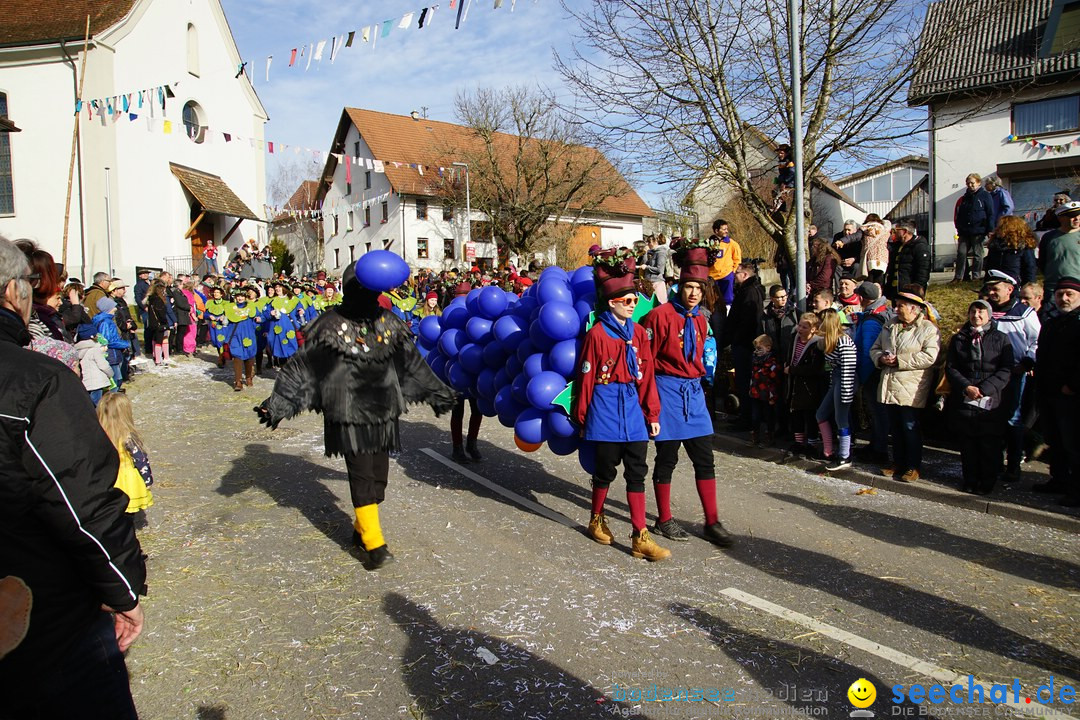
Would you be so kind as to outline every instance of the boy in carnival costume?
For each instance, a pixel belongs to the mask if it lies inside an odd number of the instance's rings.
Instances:
[[[635,557],[656,561],[668,558],[671,553],[653,541],[646,527],[645,491],[646,459],[649,438],[660,433],[660,406],[655,383],[653,355],[645,330],[632,320],[637,298],[634,288],[635,261],[629,252],[596,249],[594,253],[594,279],[596,283],[599,313],[596,322],[586,335],[578,378],[579,391],[574,406],[574,418],[582,428],[583,439],[596,443],[595,466],[592,481],[592,514],[588,529],[591,538],[600,544],[611,545],[613,537],[603,512],[610,484],[615,479],[617,467],[622,462],[633,529],[631,554]]]
[[[708,331],[708,321],[701,308],[710,269],[715,261],[715,251],[709,244],[696,241],[684,241],[674,248],[674,261],[681,269],[678,295],[648,313],[640,322],[649,338],[655,359],[656,384],[660,400],[660,432],[654,436],[656,451],[653,472],[653,480],[659,518],[653,530],[671,540],[686,541],[690,537],[672,516],[670,501],[671,478],[678,461],[679,446],[684,447],[693,465],[697,490],[704,512],[704,533],[707,540],[721,547],[731,546],[732,539],[718,519],[715,472],[712,443],[713,427],[702,384],[705,373],[703,354]]]
[[[378,304],[379,291],[364,287],[355,276],[353,264],[346,268],[342,303],[330,307],[307,328],[306,343],[279,373],[271,396],[255,409],[262,422],[275,429],[279,423],[309,409],[323,414],[325,455],[345,457],[355,515],[353,541],[368,569],[375,570],[393,560],[382,532],[377,505],[384,500],[388,477],[390,451],[400,451],[398,420],[408,404],[426,403],[439,415],[452,410],[457,395],[440,381],[420,355],[408,326]]]
[[[259,351],[257,337],[262,320],[262,316],[251,299],[248,290],[238,289],[234,294],[234,303],[226,305],[223,323],[227,337],[225,343],[229,349],[234,369],[234,390],[238,392],[242,390],[245,382],[250,388],[253,384],[256,355]]]

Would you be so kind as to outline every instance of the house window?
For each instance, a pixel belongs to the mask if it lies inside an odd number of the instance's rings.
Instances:
[[[364,226],[366,227],[370,226],[371,222],[371,211],[370,207],[365,206],[364,211]]]
[[[452,204],[444,204],[442,213],[442,217],[443,221],[448,222],[453,220],[454,213],[454,209]]]
[[[347,182],[346,185],[346,196],[348,197],[352,195],[351,182]]]
[[[873,193],[875,201],[887,201],[892,200],[892,178],[890,174],[873,179]]]
[[[390,250],[393,244],[393,239],[389,238],[383,240],[383,250]]]
[[[349,252],[350,262],[354,261],[355,259],[355,245],[350,245],[349,248]]]
[[[1012,109],[1013,135],[1022,136],[1068,132],[1080,129],[1080,94],[1014,105]]]
[[[366,245],[366,252],[371,252],[372,248],[372,244],[371,242],[367,242]]]
[[[417,257],[420,259],[426,259],[429,257],[428,242],[428,238],[417,238]]]
[[[388,223],[388,202],[381,202],[381,223]]]
[[[444,259],[449,260],[455,260],[455,242],[453,238],[444,239]]]
[[[871,202],[873,193],[872,181],[866,180],[856,184],[853,189],[853,198],[857,204],[858,203]]]
[[[354,142],[354,157],[359,157],[360,155],[360,143],[361,142],[358,141]]]
[[[14,215],[13,188],[13,177],[10,147],[10,133],[0,132],[0,215]],[[7,94],[0,92],[0,117],[8,117],[8,103]]]
[[[205,139],[205,129],[201,107],[194,101],[189,101],[183,106],[182,117],[187,136],[195,142],[201,144]]]
[[[334,229],[333,234],[334,236],[338,235],[339,231],[339,219],[336,213],[333,216],[333,223]]]
[[[427,220],[427,200],[417,199],[416,202],[416,218],[420,220]]]
[[[371,171],[365,171],[364,175],[365,179],[365,189],[371,189],[372,185],[371,184]]]
[[[336,248],[334,250],[334,264],[335,268],[341,267],[340,256],[340,249]]]
[[[347,219],[346,232],[351,232],[353,229],[354,212],[350,210],[347,214]]]
[[[198,36],[197,30],[193,24],[189,23],[187,26],[186,40],[187,60],[187,69],[190,74],[197,77],[199,76],[199,59]]]

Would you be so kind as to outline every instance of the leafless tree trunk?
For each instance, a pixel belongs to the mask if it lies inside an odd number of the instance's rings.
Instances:
[[[754,188],[757,179],[775,173],[775,164],[762,166],[760,156],[761,134],[780,143],[792,143],[792,90],[789,77],[786,0],[594,0],[585,7],[563,3],[578,29],[574,53],[555,62],[574,92],[576,117],[596,131],[598,144],[644,160],[644,169],[659,179],[682,173],[688,185],[710,172],[739,193],[747,212],[790,257],[795,257],[795,214],[773,212],[771,193]],[[906,107],[907,84],[938,45],[946,45],[956,37],[919,39],[925,7],[905,0],[801,0],[801,37],[805,186],[827,167],[845,168],[880,160],[926,128],[926,113]],[[956,17],[953,31],[961,36],[986,19],[977,6],[966,6]],[[920,41],[926,52],[915,53]]]
[[[566,120],[553,99],[525,88],[509,88],[499,91],[482,89],[472,94],[460,93],[456,100],[456,118],[470,133],[465,143],[439,149],[442,154],[456,162],[467,162],[472,209],[488,215],[501,258],[510,255],[532,256],[573,235],[573,228],[585,217],[601,212],[602,202],[627,190],[625,182],[603,154],[579,144],[575,127]],[[465,207],[465,173],[456,171],[443,176],[442,191],[458,208]]]

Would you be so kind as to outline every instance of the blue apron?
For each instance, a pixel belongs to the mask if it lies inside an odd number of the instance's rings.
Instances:
[[[609,442],[627,442],[648,441],[649,437],[644,415],[640,405],[639,398],[635,385],[626,383],[595,384],[586,417],[584,439],[592,441]]]
[[[685,378],[656,374],[656,382],[661,405],[660,420],[660,433],[653,439],[657,441],[683,440],[712,435],[713,429],[710,415],[705,402],[705,397],[700,378]]]

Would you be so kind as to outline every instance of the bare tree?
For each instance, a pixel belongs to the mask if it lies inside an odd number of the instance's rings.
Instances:
[[[565,120],[554,100],[538,92],[521,87],[501,90],[482,89],[472,94],[459,93],[456,99],[456,118],[467,130],[465,141],[439,150],[446,156],[468,164],[471,208],[486,213],[503,262],[511,254],[523,256],[567,244],[575,226],[601,212],[603,201],[629,191],[629,186],[602,153],[579,144],[575,126]],[[446,173],[441,190],[457,207],[464,207],[466,190],[463,173]]]
[[[287,244],[306,273],[324,266],[324,248],[322,228],[318,218],[313,214],[316,190],[316,185],[313,179],[318,177],[321,167],[312,163],[285,160],[279,163],[274,173],[267,181],[267,195],[272,205],[269,209],[272,236]]]
[[[740,195],[746,212],[792,259],[795,255],[795,214],[774,212],[771,193],[761,191],[761,180],[776,168],[761,164],[761,135],[790,143],[793,135],[792,89],[789,77],[786,0],[594,0],[583,9],[563,3],[579,29],[573,54],[556,58],[556,65],[576,95],[576,117],[594,129],[600,144],[646,160],[647,169],[660,178],[674,172],[685,175],[688,184],[710,172]],[[924,6],[907,0],[801,0],[802,24],[799,30],[803,72],[800,82],[803,101],[805,186],[827,167],[874,161],[926,129],[926,112],[908,110],[906,92],[909,82],[935,52],[987,19],[978,4],[957,5],[953,36],[920,38]]]

